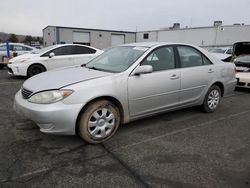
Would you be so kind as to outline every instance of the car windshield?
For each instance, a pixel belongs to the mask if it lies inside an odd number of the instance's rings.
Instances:
[[[125,46],[119,46],[121,47],[117,47],[111,48],[107,50],[102,54],[89,62],[86,66],[88,68],[104,71],[109,72],[122,72],[129,68],[138,58],[142,56],[148,49],[147,47],[143,47]]]
[[[43,53],[55,47],[56,46],[49,46],[44,48],[43,48],[39,50],[36,50],[30,53],[34,54],[38,54]]]
[[[243,56],[237,57],[235,60],[235,61],[243,63],[250,63],[250,55],[245,55]]]

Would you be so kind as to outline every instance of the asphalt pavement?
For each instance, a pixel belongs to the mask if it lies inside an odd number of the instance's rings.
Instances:
[[[222,99],[219,109],[214,113],[209,114],[203,113],[196,107],[163,114],[130,123],[121,127],[113,138],[102,144],[96,145],[85,144],[78,136],[58,136],[41,133],[34,123],[16,114],[13,109],[13,99],[15,94],[20,88],[26,78],[9,76],[6,69],[0,71],[0,187],[184,187],[243,188],[250,187],[250,90],[239,90]]]

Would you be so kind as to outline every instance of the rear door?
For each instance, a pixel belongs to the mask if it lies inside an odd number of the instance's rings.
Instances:
[[[181,86],[180,99],[180,103],[185,105],[186,104],[195,102],[200,99],[200,98],[205,91],[206,91],[208,87],[212,82],[215,75],[215,71],[214,66],[201,52],[194,48],[189,46],[177,46],[177,52],[178,52],[181,69]]]
[[[180,81],[180,69],[176,69],[176,59],[174,53],[174,48],[170,46],[161,47],[151,52],[149,56],[140,64],[143,65],[151,65],[153,68],[153,72],[148,74],[135,75],[131,75],[128,79],[128,94],[130,117],[139,116],[144,114],[156,112],[169,108],[173,107],[178,105],[179,101]]]

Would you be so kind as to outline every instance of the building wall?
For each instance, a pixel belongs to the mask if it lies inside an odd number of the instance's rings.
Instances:
[[[48,26],[50,27],[45,28],[43,31],[43,36],[44,46],[50,46],[56,44],[57,44],[57,36],[56,27]]]
[[[200,46],[230,46],[234,44],[235,42],[244,41],[250,41],[250,26],[241,25],[239,26],[227,26],[196,28],[183,29],[169,30],[163,30],[144,32],[139,32],[136,34],[137,42],[150,42],[154,41],[165,42],[171,42],[188,43]],[[143,34],[145,33],[149,33],[149,39],[143,39]]]
[[[111,45],[111,38],[112,34],[118,34],[125,35],[125,43],[134,43],[136,40],[136,34],[134,33],[123,32],[95,30],[89,30],[81,29],[67,28],[53,27],[49,26],[43,30],[44,42],[44,46],[49,46],[54,44],[67,43],[73,43],[73,32],[77,31],[84,32],[89,32],[90,34],[90,42],[91,46],[101,49],[110,47]],[[50,33],[50,35],[47,34]]]

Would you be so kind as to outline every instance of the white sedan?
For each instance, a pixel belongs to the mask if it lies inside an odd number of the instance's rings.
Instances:
[[[101,54],[103,51],[95,48],[83,45],[73,44],[63,44],[61,45],[56,45],[52,46],[27,54],[22,55],[14,58],[10,60],[8,66],[9,74],[20,76],[28,76],[30,77],[43,72],[54,69],[64,67],[78,65],[85,64],[95,57]]]
[[[36,51],[37,49],[33,47],[26,45],[25,45],[21,43],[9,43],[10,53],[11,54],[12,54],[14,50],[17,54],[18,55],[20,55],[31,52],[32,51]],[[0,56],[7,56],[7,50],[6,43],[1,43],[0,46]]]

